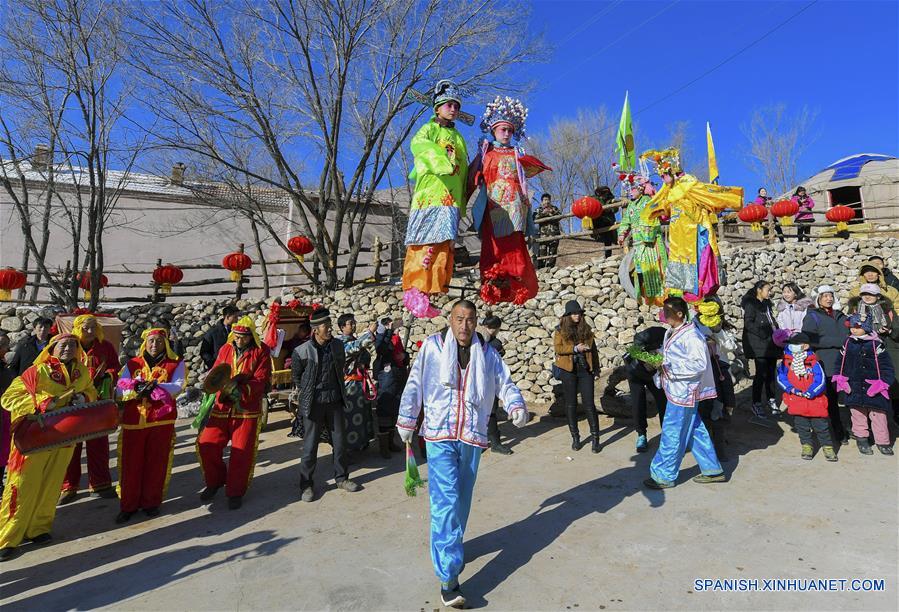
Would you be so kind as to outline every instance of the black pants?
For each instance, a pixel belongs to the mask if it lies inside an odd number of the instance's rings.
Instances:
[[[589,425],[591,433],[598,434],[598,417],[595,409],[594,390],[594,377],[590,372],[576,365],[573,372],[561,371],[561,378],[568,422],[572,437],[578,433],[577,420],[577,397],[579,392]]]
[[[487,429],[488,439],[491,443],[494,442],[498,443],[500,440],[500,434],[498,424],[498,418],[499,404],[498,400],[494,400],[493,408],[488,419],[488,424]]]
[[[631,396],[632,412],[635,430],[640,435],[647,435],[647,391],[653,396],[658,412],[660,425],[663,420],[667,400],[664,391],[655,386],[651,373],[647,372],[643,366],[638,364],[629,365],[628,381],[629,391]]]
[[[755,371],[752,384],[752,400],[753,404],[761,404],[763,400],[762,393],[763,389],[768,399],[775,399],[774,383],[776,378],[776,374],[777,358],[763,358],[761,359],[754,359]]]
[[[303,452],[300,468],[300,485],[301,489],[313,486],[313,475],[317,462],[317,455],[320,436],[323,427],[328,427],[331,434],[331,442],[333,450],[334,476],[338,483],[348,478],[348,465],[346,453],[344,413],[342,403],[332,403],[313,407],[312,416],[304,418],[304,427]]]
[[[838,441],[850,438],[852,430],[851,423],[851,414],[848,406],[840,406],[838,403],[838,394],[834,385],[829,376],[826,376],[826,393],[828,401],[828,414],[834,437]]]
[[[780,223],[775,220],[774,225],[775,232],[780,243],[784,243],[785,241],[782,229]],[[763,227],[763,235],[766,240],[769,235],[769,228],[767,222]]]
[[[811,226],[807,223],[797,222],[797,238],[798,242],[810,242],[810,234]]]
[[[833,441],[831,437],[829,418],[819,417],[807,417],[798,415],[794,417],[794,426],[799,436],[801,444],[806,444],[813,445],[815,436],[820,446],[833,446]]]

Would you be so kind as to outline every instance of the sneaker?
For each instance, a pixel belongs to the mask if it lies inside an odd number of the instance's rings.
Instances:
[[[873,455],[873,452],[867,439],[857,439],[856,441],[859,452],[864,455]]]
[[[772,397],[768,401],[769,412],[773,415],[779,415],[781,412],[780,406],[778,404]]]
[[[837,462],[838,458],[833,447],[831,446],[823,446],[822,451],[827,462]]]
[[[66,490],[68,491],[63,491],[58,501],[58,505],[64,505],[72,502],[76,499],[78,492],[75,490]]]
[[[115,488],[110,486],[102,489],[96,490],[91,493],[91,497],[95,497],[109,499],[117,499],[118,497]]]
[[[849,437],[845,437],[840,440],[841,447],[842,446],[848,446],[849,444]]]
[[[135,512],[131,512],[122,511],[115,517],[115,524],[124,524],[130,520],[134,513]]]
[[[228,508],[231,510],[235,510],[241,508],[242,504],[242,496],[232,496],[228,498]]]
[[[894,452],[891,446],[887,445],[882,445],[878,444],[877,447],[881,454],[885,455],[890,456],[894,455]]]
[[[0,550],[0,562],[10,561],[16,555],[17,549],[16,547],[5,547]]]
[[[310,486],[303,489],[301,493],[301,501],[306,502],[312,502],[314,499],[314,489]]]
[[[642,482],[648,488],[658,490],[671,488],[675,485],[671,483],[662,483],[655,481],[652,477],[647,479]]]
[[[349,479],[347,479],[337,483],[337,488],[349,492],[356,492],[361,489],[360,485]]]
[[[814,455],[814,450],[812,444],[802,444],[801,451],[801,458],[804,460],[812,460]]]
[[[648,447],[648,443],[646,435],[642,434],[637,435],[636,447],[636,451],[641,453],[646,451]]]
[[[48,543],[52,541],[52,537],[50,533],[45,532],[34,537],[29,540],[36,545],[40,545]]]
[[[466,600],[457,582],[453,588],[447,588],[448,585],[441,584],[441,599],[444,606],[461,609],[465,606]]]
[[[217,487],[207,487],[200,493],[200,499],[203,501],[209,501],[213,499],[220,487],[216,486]]]
[[[724,474],[712,475],[707,475],[702,474],[695,476],[692,480],[697,483],[705,484],[712,483],[725,482],[726,478]]]
[[[490,448],[491,452],[503,455],[509,455],[513,454],[513,450],[507,446],[504,445],[498,442],[494,443],[491,443]]]

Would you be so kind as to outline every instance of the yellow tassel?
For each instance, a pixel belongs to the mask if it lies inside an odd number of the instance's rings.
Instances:
[[[0,289],[0,301],[10,301],[11,299],[11,292],[8,290],[4,289]]]
[[[781,222],[782,226],[792,226],[794,222],[792,217],[791,216],[788,216],[781,218]]]
[[[844,222],[838,222],[836,225],[836,231],[839,232],[843,232],[848,231],[849,228],[848,223]]]
[[[161,287],[161,293],[165,295],[167,295],[171,294],[172,290],[172,285],[170,284],[163,284]]]
[[[90,301],[91,299],[91,291],[86,289],[85,291],[84,289],[84,300],[86,301]]]
[[[230,273],[230,277],[231,281],[238,282],[240,281],[242,274],[243,273],[239,270],[232,270]]]
[[[592,218],[588,217],[586,217],[582,219],[582,227],[584,231],[588,231],[593,229],[593,222]]]
[[[755,232],[759,232],[762,231],[762,226],[761,222],[755,222],[751,224],[751,230]]]

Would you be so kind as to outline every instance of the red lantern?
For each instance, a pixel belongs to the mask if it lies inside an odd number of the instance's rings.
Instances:
[[[579,199],[573,203],[571,208],[572,214],[582,220],[582,228],[585,230],[591,230],[593,227],[593,220],[601,216],[603,211],[602,203],[595,198],[587,196]]]
[[[184,275],[182,270],[178,267],[171,264],[166,264],[156,268],[152,274],[153,282],[157,285],[161,285],[161,293],[167,295],[171,293],[172,285],[180,283]]]
[[[314,247],[312,241],[303,236],[294,236],[288,242],[288,248],[296,257],[299,262],[304,262],[304,256],[314,251]]]
[[[11,267],[0,269],[0,301],[9,301],[11,298],[11,292],[22,288],[26,285],[27,277],[25,273]]]
[[[231,280],[236,282],[240,281],[243,272],[252,266],[252,260],[245,253],[239,252],[234,252],[225,256],[222,261],[222,266],[231,272],[230,276]]]
[[[792,200],[783,200],[775,203],[771,206],[771,214],[775,217],[781,219],[781,223],[785,226],[792,225],[794,216],[799,212],[799,207],[798,203]]]
[[[762,231],[761,223],[768,217],[768,212],[764,205],[758,204],[751,204],[741,209],[738,214],[739,219],[746,223],[750,223],[752,231]]]
[[[843,232],[848,230],[848,222],[855,218],[855,211],[850,207],[843,205],[838,205],[829,209],[826,213],[826,218],[828,222],[836,223],[836,228],[837,232]]]
[[[89,301],[91,298],[91,275],[88,273],[83,273],[78,275],[79,286],[84,292],[84,300]],[[104,274],[100,275],[99,285],[101,289],[108,286],[108,277]]]

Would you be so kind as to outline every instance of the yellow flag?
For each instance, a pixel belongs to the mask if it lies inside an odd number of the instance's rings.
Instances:
[[[707,122],[707,140],[708,156],[709,178],[709,183],[717,184],[719,179],[719,175],[715,151],[709,122]]]

